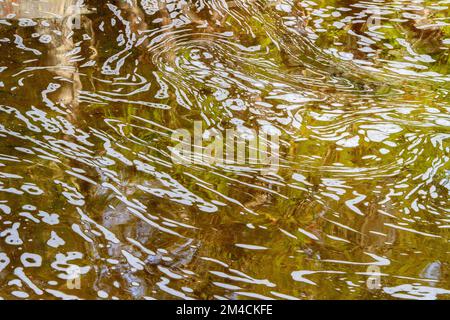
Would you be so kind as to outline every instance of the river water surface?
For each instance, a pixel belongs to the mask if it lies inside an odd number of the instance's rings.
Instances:
[[[446,299],[450,298],[450,94],[450,2],[421,0],[370,1],[356,0],[159,0],[86,1],[77,7],[77,0],[0,0],[0,297],[7,299],[105,298],[110,299]],[[181,128],[192,131],[194,121],[201,121],[205,132],[264,130],[279,135],[279,158],[275,171],[263,172],[251,164],[177,163],[171,159],[172,133]]]

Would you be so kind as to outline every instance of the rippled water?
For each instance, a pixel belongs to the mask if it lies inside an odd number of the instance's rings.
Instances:
[[[85,1],[80,11],[68,10],[77,0],[50,1],[46,8],[39,0],[0,0],[0,297],[5,298],[238,299],[449,298],[450,158],[450,1],[395,1],[197,0]],[[240,132],[261,127],[281,133],[278,171],[265,175],[248,165],[178,164],[171,160],[171,132],[182,127],[192,131],[193,121],[202,121],[204,129],[223,131],[233,127]],[[74,268],[81,275],[72,280]]]

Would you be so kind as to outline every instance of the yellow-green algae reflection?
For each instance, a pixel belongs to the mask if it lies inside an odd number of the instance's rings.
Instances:
[[[76,1],[0,0],[0,298],[9,299],[105,298],[110,299],[448,299],[450,295],[449,259],[450,199],[450,60],[450,1],[277,0],[170,0]],[[192,131],[194,121],[202,121],[204,129],[221,131],[263,128],[281,133],[278,171],[265,175],[250,165],[178,164],[171,161],[172,131],[181,128]]]

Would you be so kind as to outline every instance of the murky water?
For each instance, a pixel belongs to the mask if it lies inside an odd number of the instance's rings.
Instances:
[[[450,295],[449,260],[450,196],[450,1],[395,1],[197,0],[85,1],[81,8],[76,1],[0,0],[0,297],[7,299],[97,298],[122,299],[364,299],[383,298],[448,299]],[[194,121],[202,121],[204,131],[234,129],[241,133],[255,128],[280,133],[278,170],[266,174],[247,164],[230,165],[172,162],[172,131],[182,128],[192,132]]]

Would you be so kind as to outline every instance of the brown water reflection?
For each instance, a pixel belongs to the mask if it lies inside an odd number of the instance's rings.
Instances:
[[[448,299],[450,292],[449,263],[450,192],[449,47],[450,43],[449,4],[444,1],[386,1],[204,0],[50,1],[44,9],[40,0],[0,0],[0,296],[6,299],[29,298],[212,299],[366,299],[383,298]],[[263,175],[251,165],[177,164],[171,160],[171,133],[178,128],[193,129],[193,122],[200,120],[209,131],[262,129],[281,133],[279,168],[275,173]],[[369,286],[374,269],[379,274],[379,288]]]

